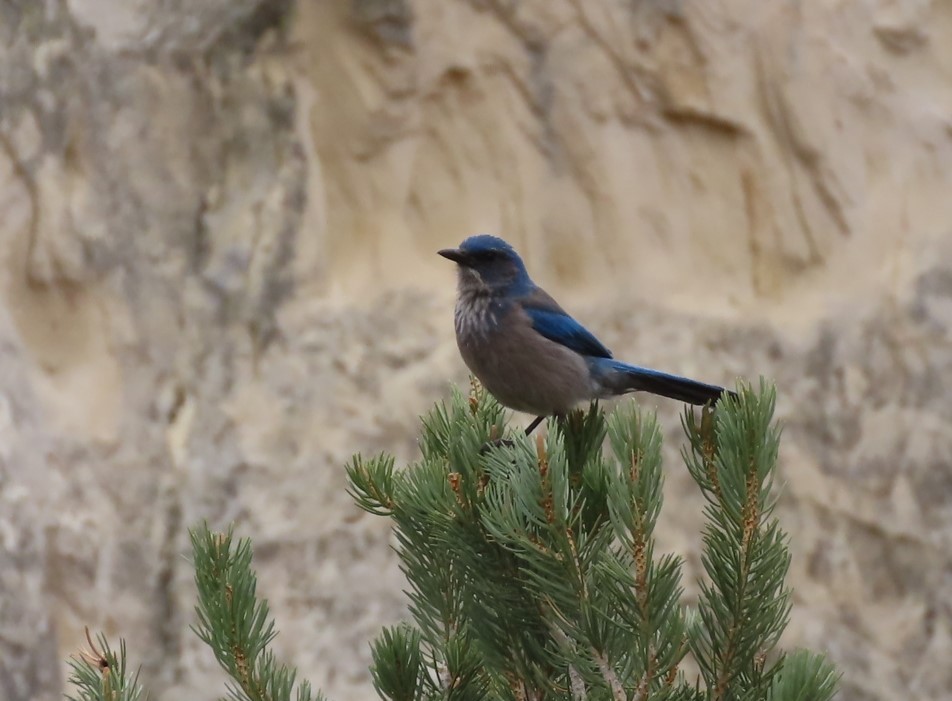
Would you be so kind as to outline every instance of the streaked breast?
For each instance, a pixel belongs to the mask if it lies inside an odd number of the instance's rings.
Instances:
[[[498,316],[491,295],[481,291],[461,291],[456,304],[454,317],[455,329],[458,339],[474,339],[485,338],[496,326],[498,322]]]

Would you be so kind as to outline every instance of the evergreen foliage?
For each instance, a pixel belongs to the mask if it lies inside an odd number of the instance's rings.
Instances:
[[[773,422],[774,390],[762,383],[758,391],[742,386],[737,398],[724,398],[715,410],[686,410],[683,421],[688,440],[682,457],[707,501],[701,542],[704,576],[695,608],[683,604],[681,558],[656,552],[654,533],[662,505],[661,431],[654,417],[625,404],[608,417],[596,406],[549,423],[548,432],[529,439],[520,431],[506,431],[506,411],[474,383],[468,396],[458,393],[423,419],[420,462],[398,471],[391,456],[355,457],[347,467],[351,494],[363,510],[392,519],[401,565],[407,579],[411,623],[385,629],[372,645],[373,684],[383,699],[475,701],[490,700],[826,701],[834,695],[839,676],[823,657],[803,650],[787,654],[776,646],[790,613],[790,593],[783,583],[789,564],[788,542],[774,515],[773,480],[780,434]],[[250,542],[200,527],[191,532],[198,596],[196,634],[209,645],[230,679],[229,698],[244,701],[320,699],[305,682],[295,685],[295,670],[277,663],[268,647],[276,634],[266,601],[258,597]],[[136,701],[145,697],[135,678],[127,672],[123,645],[116,656],[101,637],[99,648],[72,662],[76,701]],[[689,678],[684,665],[689,655],[700,673]]]
[[[396,701],[445,698],[534,700],[551,699],[669,700],[830,699],[838,678],[824,658],[800,651],[789,656],[776,647],[790,612],[790,591],[783,585],[790,561],[786,537],[774,515],[773,479],[780,435],[773,421],[775,390],[763,383],[757,392],[744,385],[736,398],[725,396],[716,409],[686,410],[683,421],[688,440],[683,459],[707,501],[702,542],[703,577],[695,610],[682,603],[682,559],[656,552],[654,533],[662,505],[661,433],[655,417],[625,404],[607,418],[596,406],[550,422],[548,433],[530,440],[517,431],[506,435],[504,410],[474,383],[468,398],[459,393],[424,419],[421,462],[396,472],[391,457],[355,458],[348,467],[352,494],[363,509],[393,519],[403,571],[407,577],[414,626],[388,630],[374,647],[374,680],[382,697]],[[689,653],[700,671],[698,679],[688,679],[682,664]]]
[[[68,701],[142,701],[145,697],[145,693],[138,681],[138,672],[132,674],[127,668],[125,641],[121,641],[118,653],[111,649],[104,635],[100,634],[94,643],[87,628],[86,633],[88,649],[67,660],[71,671],[68,682],[74,689],[76,695],[67,695]]]
[[[252,549],[250,539],[235,539],[231,529],[226,533],[212,532],[203,524],[190,531],[198,599],[196,609],[197,623],[191,628],[211,649],[223,670],[229,675],[227,699],[234,701],[323,701],[323,695],[313,692],[307,680],[296,684],[297,670],[277,662],[269,646],[277,634],[267,601],[257,596],[257,578],[252,566]],[[69,661],[73,672],[68,682],[78,691],[78,696],[69,696],[70,701],[143,701],[148,697],[138,683],[138,674],[130,674],[127,669],[125,646],[122,642],[119,655],[110,650],[104,636],[99,636],[99,649],[88,639],[90,650]]]
[[[296,669],[278,664],[268,646],[277,634],[267,601],[256,596],[257,579],[252,567],[252,551],[250,539],[240,539],[235,543],[231,529],[225,534],[210,532],[205,524],[190,532],[193,551],[198,599],[196,610],[198,622],[192,629],[212,650],[221,667],[232,679],[228,686],[229,698],[237,701],[321,701],[323,696],[313,693],[307,680],[300,683],[295,694]]]

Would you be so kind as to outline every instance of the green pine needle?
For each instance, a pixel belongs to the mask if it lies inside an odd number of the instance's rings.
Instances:
[[[221,667],[230,675],[229,696],[236,701],[313,701],[324,698],[318,693],[314,693],[307,682],[299,683],[295,694],[296,669],[277,663],[269,647],[277,633],[267,601],[257,596],[257,578],[252,566],[252,547],[249,539],[235,540],[232,528],[225,533],[214,533],[203,524],[190,531],[198,599],[196,610],[198,622],[192,629],[212,650]]]
[[[371,670],[375,686],[382,697],[394,701],[413,701],[421,697],[421,692],[427,685],[421,647],[421,635],[409,626],[399,626],[392,628],[385,628],[372,647],[373,664]]]
[[[840,676],[831,663],[822,656],[805,650],[797,650],[784,658],[781,668],[773,678],[766,697],[768,701],[827,701],[835,695]]]
[[[94,643],[87,628],[86,634],[89,650],[81,652],[78,656],[71,657],[68,661],[71,672],[67,682],[75,689],[75,695],[67,695],[68,701],[140,701],[147,698],[147,694],[139,683],[138,672],[130,673],[127,667],[127,659],[125,641],[120,640],[118,653],[113,650],[103,634],[98,634]]]
[[[530,699],[685,699],[763,698],[795,688],[835,688],[835,679],[814,664],[812,677],[775,649],[790,613],[790,593],[784,583],[789,561],[787,537],[772,514],[776,496],[772,492],[780,434],[773,421],[775,390],[763,381],[757,391],[742,385],[737,398],[726,397],[716,409],[685,413],[686,465],[707,499],[702,559],[706,573],[697,610],[690,611],[682,604],[682,561],[677,555],[656,553],[655,534],[663,499],[664,474],[661,457],[661,432],[656,418],[625,404],[607,418],[597,405],[548,422],[548,433],[529,437],[505,429],[506,412],[473,381],[468,397],[459,392],[424,418],[421,461],[400,472],[382,458],[362,463],[358,457],[349,470],[352,493],[361,507],[393,518],[402,566],[409,582],[413,628],[388,629],[374,646],[375,684],[384,698]],[[691,653],[702,673],[697,680],[687,680],[680,664]]]
[[[737,397],[725,397],[715,409],[687,410],[682,421],[688,439],[683,460],[706,499],[701,558],[704,573],[695,609],[683,604],[682,561],[678,554],[658,552],[655,536],[663,503],[662,433],[656,417],[627,403],[607,417],[597,404],[548,423],[548,430],[529,438],[506,427],[507,412],[474,381],[467,396],[458,391],[423,418],[420,462],[397,470],[392,456],[354,457],[347,466],[350,493],[360,509],[392,519],[402,569],[407,579],[411,622],[383,630],[372,646],[372,678],[379,695],[392,701],[443,700],[666,701],[828,701],[835,693],[839,677],[825,657],[801,650],[787,655],[777,645],[791,612],[791,592],[784,581],[790,564],[789,539],[774,514],[780,431],[773,420],[776,392],[768,383],[740,386]],[[291,667],[278,663],[269,647],[277,632],[267,601],[258,596],[250,541],[201,526],[191,531],[198,599],[196,631],[229,676],[228,695],[235,701],[313,701],[321,698]],[[125,644],[115,653],[101,635],[86,654],[71,660],[72,701],[141,701],[145,696],[136,676],[127,672]],[[681,665],[690,654],[701,674],[689,679]]]

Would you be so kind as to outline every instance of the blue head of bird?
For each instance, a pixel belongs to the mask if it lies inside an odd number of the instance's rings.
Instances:
[[[466,238],[458,248],[439,250],[438,254],[457,263],[459,276],[460,291],[503,293],[514,291],[532,284],[522,260],[510,244],[498,237],[483,234]]]

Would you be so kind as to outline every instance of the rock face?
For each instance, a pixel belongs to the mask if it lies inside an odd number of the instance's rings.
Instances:
[[[65,656],[81,646],[83,625],[123,637],[157,699],[215,699],[225,687],[210,655],[187,629],[194,603],[185,529],[203,518],[255,537],[261,586],[279,621],[278,651],[336,700],[369,698],[368,640],[403,615],[402,584],[384,520],[362,516],[345,495],[342,465],[352,452],[390,451],[414,458],[417,416],[466,376],[451,337],[453,271],[433,251],[478,230],[499,233],[519,247],[535,276],[622,357],[716,382],[763,374],[777,380],[784,423],[782,520],[793,536],[794,611],[786,642],[828,650],[844,673],[842,699],[952,699],[952,196],[952,4],[926,0],[878,0],[862,3],[655,0],[227,0],[0,0],[0,699],[61,699]],[[696,565],[698,497],[678,463],[678,406],[660,401],[672,460],[663,538]]]

